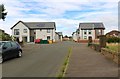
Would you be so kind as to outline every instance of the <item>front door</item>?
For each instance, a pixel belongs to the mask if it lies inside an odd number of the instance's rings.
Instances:
[[[50,40],[50,36],[47,36],[47,40]]]
[[[23,41],[26,42],[27,42],[27,37],[23,37]]]

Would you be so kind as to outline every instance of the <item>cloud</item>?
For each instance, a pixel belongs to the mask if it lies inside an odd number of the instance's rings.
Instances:
[[[8,14],[5,22],[4,23],[1,19],[0,22],[1,25],[0,28],[4,29],[7,33],[11,34],[11,30],[9,28],[13,26],[14,24],[20,20],[25,21],[36,21],[38,22],[49,21],[47,22],[52,21],[56,22],[57,30],[58,31],[62,31],[64,35],[71,35],[78,27],[80,22],[97,22],[103,22],[106,28],[106,32],[107,32],[113,29],[117,29],[118,23],[117,15],[118,11],[118,0],[58,0],[60,1],[56,0],[2,0],[1,3],[5,4],[6,12],[7,10]]]

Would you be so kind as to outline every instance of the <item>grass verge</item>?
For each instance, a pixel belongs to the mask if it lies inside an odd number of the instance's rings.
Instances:
[[[63,79],[63,77],[64,77],[68,66],[69,60],[70,57],[72,52],[72,48],[69,48],[69,49],[68,53],[69,51],[68,55],[65,60],[60,72],[57,77],[57,79]]]

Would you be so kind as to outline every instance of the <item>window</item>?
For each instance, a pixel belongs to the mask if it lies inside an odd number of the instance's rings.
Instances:
[[[87,34],[87,30],[84,30],[84,34]]]
[[[3,47],[11,48],[9,47],[11,47],[11,43],[10,42],[6,42]]]
[[[90,30],[89,29],[88,34],[91,34],[92,31]]]
[[[23,32],[26,33],[27,33],[27,29],[23,29]]]
[[[13,47],[17,47],[17,44],[15,42],[11,42],[12,46]]]
[[[84,39],[87,39],[87,36],[84,36]]]
[[[50,33],[50,29],[47,29],[47,33]]]
[[[42,31],[42,29],[39,30]]]
[[[99,34],[100,36],[101,34],[101,30],[98,30]]]
[[[19,29],[14,29],[14,35],[19,35]]]
[[[47,40],[50,40],[50,36],[47,36]]]

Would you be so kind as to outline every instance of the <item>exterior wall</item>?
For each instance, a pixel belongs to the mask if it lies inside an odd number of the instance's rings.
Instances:
[[[57,30],[53,29],[52,32],[53,35],[52,36],[53,41],[55,41],[55,31]]]
[[[59,40],[59,36],[56,32],[55,34],[55,41],[58,42]]]
[[[30,32],[28,28],[29,27],[27,27],[22,23],[21,22],[17,24],[12,30],[12,36],[17,37],[19,37],[19,40],[22,41],[23,39],[23,37],[27,37],[27,42],[30,42]],[[19,29],[19,35],[14,35],[14,29]],[[27,33],[23,33],[25,32],[22,30],[27,29]]]
[[[62,35],[59,36],[61,42],[63,40],[62,37]]]
[[[72,36],[73,40],[76,41],[77,41],[77,36],[75,32]]]
[[[50,40],[54,39],[52,40],[55,41],[55,29],[50,29],[50,33],[47,33],[47,29],[43,29],[39,30],[41,29],[37,29],[35,30],[36,36],[35,40],[36,39],[38,39],[47,40],[47,36],[50,36]]]
[[[102,29],[95,29],[95,39],[98,39],[97,36],[104,35],[104,30]]]
[[[89,36],[91,36],[94,41],[95,37],[95,30],[91,30],[91,34],[89,34],[89,30],[86,30],[87,34],[84,34],[85,30],[81,30],[80,28],[80,39],[83,40],[88,40]],[[88,37],[86,38],[88,39],[84,39],[84,36]]]

